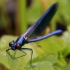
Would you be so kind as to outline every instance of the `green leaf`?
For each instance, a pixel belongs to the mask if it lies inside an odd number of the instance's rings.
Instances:
[[[57,70],[61,70],[59,67],[55,66],[54,65],[54,69]]]
[[[29,23],[33,23],[37,21],[40,17],[42,13],[41,10],[41,5],[40,0],[34,0],[32,3],[31,7],[28,9],[27,13],[28,21]]]
[[[2,55],[0,51],[0,63],[1,63],[7,67],[8,68],[10,68],[8,63],[6,55],[5,56],[6,53],[3,54],[2,52]]]
[[[52,63],[48,61],[41,61],[43,62],[38,62],[33,64],[34,66],[31,70],[54,70]],[[27,68],[29,67],[26,67],[26,70],[29,70]],[[28,68],[30,69],[30,67]]]
[[[57,62],[58,59],[57,58],[55,55],[44,55],[40,57],[38,57],[34,59],[33,60],[34,63],[40,61],[45,61],[43,60],[48,61],[49,61],[53,64]]]
[[[0,42],[0,48],[3,52],[3,49],[5,51],[9,46],[8,47],[9,43],[10,42],[17,39],[17,36],[13,37],[15,36],[7,35],[5,35],[1,37]]]

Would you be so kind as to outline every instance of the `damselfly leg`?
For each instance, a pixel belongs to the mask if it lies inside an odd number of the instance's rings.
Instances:
[[[30,65],[33,66],[32,64],[32,60],[33,50],[30,48],[21,48],[20,51],[22,50],[26,50],[31,51],[31,54]]]
[[[22,56],[16,57],[16,58],[11,55],[9,51],[10,50],[12,49],[10,48],[7,50],[6,51],[10,56],[12,59],[16,59],[27,55],[26,52],[23,51],[26,50],[31,51],[31,53],[30,64],[32,67],[32,60],[33,50],[30,48],[21,48],[19,51],[23,52],[24,54]]]

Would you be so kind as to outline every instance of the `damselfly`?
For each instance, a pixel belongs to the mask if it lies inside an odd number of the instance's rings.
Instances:
[[[11,56],[9,50],[14,50],[12,51],[18,50],[22,52],[26,55],[26,52],[25,54],[24,50],[28,50],[31,51],[31,58],[30,65],[32,65],[32,58],[33,50],[30,48],[22,48],[23,45],[28,43],[37,41],[50,37],[50,36],[58,34],[62,32],[62,30],[57,30],[48,34],[47,35],[36,38],[36,36],[38,36],[48,25],[56,12],[58,7],[58,3],[57,2],[55,3],[45,12],[41,18],[30,27],[29,28],[25,33],[18,37],[19,38],[15,41],[10,42],[9,45],[10,46],[9,49],[6,50],[6,52],[12,57],[10,58],[16,59],[21,57],[25,55],[23,55],[21,56],[16,58]]]

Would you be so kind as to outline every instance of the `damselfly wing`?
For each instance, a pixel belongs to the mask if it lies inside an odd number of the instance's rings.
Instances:
[[[24,36],[28,38],[26,39],[30,39],[34,38],[40,34],[49,24],[51,20],[56,12],[58,8],[58,2],[55,3],[44,13],[40,19],[36,22],[26,31],[24,35],[26,35]]]

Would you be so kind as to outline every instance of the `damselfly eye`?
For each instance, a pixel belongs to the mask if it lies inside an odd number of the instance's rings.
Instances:
[[[14,43],[14,41],[13,41],[9,43],[10,48]]]
[[[12,44],[12,43],[11,41],[9,44],[10,48]]]

